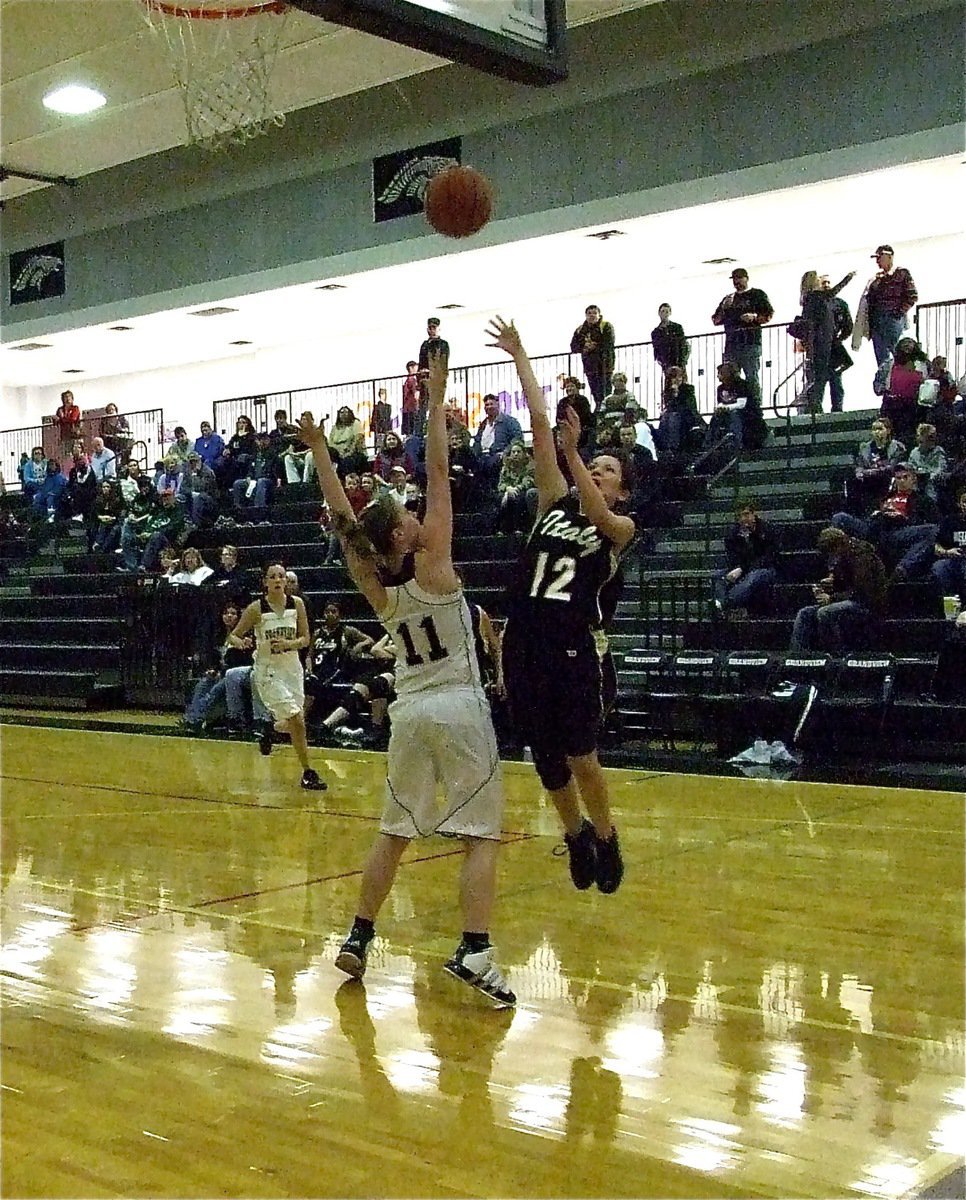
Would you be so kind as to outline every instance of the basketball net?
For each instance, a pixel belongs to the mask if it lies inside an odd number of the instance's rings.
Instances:
[[[240,144],[267,132],[273,126],[281,126],[286,118],[272,104],[269,86],[289,6],[280,0],[189,0],[190,6],[162,0],[135,0],[150,29],[164,44],[182,94],[186,116],[188,143],[212,152]]]

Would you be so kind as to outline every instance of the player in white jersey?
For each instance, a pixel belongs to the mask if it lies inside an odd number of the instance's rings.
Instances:
[[[276,563],[267,566],[263,580],[265,591],[264,597],[248,605],[228,640],[235,648],[244,648],[248,633],[255,633],[255,650],[252,683],[263,703],[274,716],[276,730],[288,733],[302,768],[301,786],[308,790],[326,790],[326,785],[309,764],[304,714],[304,673],[298,651],[309,645],[310,638],[305,607],[300,597],[285,594],[286,572],[283,565]]]
[[[324,435],[308,415],[299,422],[300,437],[312,449],[322,490],[351,575],[391,637],[396,648],[396,696],[392,707],[386,797],[379,832],[364,868],[357,915],[335,965],[357,980],[363,976],[375,919],[393,884],[403,852],[413,838],[440,834],[461,839],[464,853],[459,892],[463,921],[463,938],[444,968],[503,1008],[515,1004],[515,997],[497,967],[488,931],[493,904],[503,803],[501,771],[489,707],[480,682],[471,617],[452,563],[452,513],[444,407],[447,373],[445,360],[430,361],[426,470],[427,474],[426,514],[423,522],[388,498],[374,501],[356,518],[332,464]],[[437,787],[444,793],[443,805],[437,804]]]

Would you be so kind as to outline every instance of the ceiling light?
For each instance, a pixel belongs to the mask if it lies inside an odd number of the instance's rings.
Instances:
[[[344,290],[347,286],[339,283],[329,283],[322,285],[317,285],[315,290],[329,291]]]
[[[606,241],[613,237],[620,236],[624,236],[624,231],[617,229],[610,229],[592,233],[586,236],[602,241]]]
[[[702,260],[702,265],[724,265],[737,262],[737,259],[727,256],[723,256],[706,260]]]
[[[10,350],[27,352],[51,348],[51,344],[38,342],[29,342],[8,347]]]
[[[79,374],[84,373],[84,369],[74,368],[68,368],[63,370],[62,374]]]
[[[43,105],[51,110],[66,114],[75,115],[84,114],[100,108],[106,103],[106,97],[101,93],[87,86],[71,84],[54,90],[43,97]]]
[[[464,306],[458,303],[450,303],[446,304],[438,305],[435,307],[439,310],[451,310],[462,309]]]
[[[119,324],[108,327],[108,331],[131,331],[133,327],[128,325]]]
[[[237,312],[237,308],[225,306],[214,306],[207,308],[193,311],[187,315],[201,317],[212,317]]]
[[[241,339],[237,340],[230,341],[230,345],[238,346],[251,345],[254,343],[250,340]]]

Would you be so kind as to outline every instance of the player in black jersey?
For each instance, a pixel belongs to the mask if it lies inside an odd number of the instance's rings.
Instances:
[[[598,455],[587,467],[578,454],[580,422],[573,410],[562,409],[557,430],[558,443],[577,490],[572,497],[557,461],[557,451],[544,397],[515,327],[496,316],[488,331],[494,345],[513,356],[531,414],[538,516],[521,554],[515,582],[510,589],[507,626],[503,638],[504,677],[516,733],[531,749],[536,769],[563,822],[573,884],[582,891],[595,882],[601,892],[616,892],[624,873],[617,832],[612,823],[606,781],[596,754],[604,711],[602,663],[607,649],[600,593],[618,570],[620,557],[635,537],[634,521],[616,510],[629,500],[633,488],[632,465],[618,453]],[[581,801],[589,819],[582,816]]]

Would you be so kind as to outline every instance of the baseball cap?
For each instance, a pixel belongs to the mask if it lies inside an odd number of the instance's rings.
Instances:
[[[871,256],[871,257],[875,258],[881,253],[895,254],[892,246],[888,244],[880,244]]]

